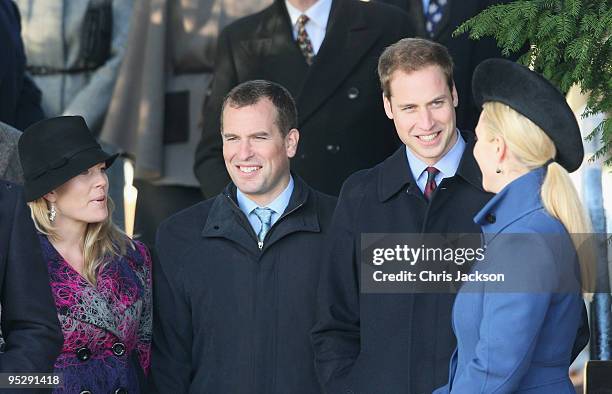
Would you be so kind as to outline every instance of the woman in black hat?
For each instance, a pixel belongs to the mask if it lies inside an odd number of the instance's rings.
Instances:
[[[151,258],[145,246],[139,242],[131,240],[111,222],[112,202],[108,196],[108,180],[105,172],[117,156],[105,154],[95,140],[81,116],[64,116],[41,121],[28,128],[21,136],[18,146],[25,179],[25,196],[28,201],[48,268],[50,282],[64,337],[64,346],[55,363],[55,372],[63,374],[63,387],[54,391],[65,393],[138,393],[149,367],[151,332]]]
[[[583,235],[589,232],[589,224],[568,173],[577,169],[583,161],[582,141],[577,123],[563,96],[544,78],[519,64],[499,59],[490,59],[478,66],[473,77],[473,89],[476,101],[483,109],[476,131],[477,139],[474,155],[482,172],[484,189],[496,194],[475,217],[474,221],[481,225],[486,253],[484,261],[474,265],[456,298],[453,311],[453,326],[457,339],[457,348],[451,360],[449,383],[434,393],[513,393],[525,390],[531,393],[575,393],[568,375],[569,366],[576,353],[584,347],[588,338],[581,336],[585,307],[581,297],[580,270],[576,251]],[[483,274],[489,274],[488,281],[480,281]]]

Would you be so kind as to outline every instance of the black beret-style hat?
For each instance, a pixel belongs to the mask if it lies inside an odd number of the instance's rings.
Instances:
[[[38,199],[89,168],[101,162],[106,162],[107,168],[113,163],[117,155],[111,155],[103,151],[81,116],[61,116],[40,121],[27,128],[20,137],[18,144],[18,149],[25,180],[25,197],[28,202]]]
[[[487,59],[478,65],[474,72],[472,82],[472,89],[475,103],[480,107],[486,102],[496,101],[506,104],[539,126],[551,139],[555,145],[557,152],[555,160],[569,172],[573,172],[580,167],[584,156],[583,145],[580,130],[575,117],[561,92],[542,76],[522,65],[505,59]]]

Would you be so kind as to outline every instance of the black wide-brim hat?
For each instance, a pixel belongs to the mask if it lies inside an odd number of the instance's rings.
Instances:
[[[24,189],[25,198],[29,202],[33,201],[52,191],[80,173],[101,162],[105,162],[107,167],[111,166],[117,156],[109,154],[103,151],[81,116],[61,116],[40,121],[27,128],[20,137],[18,144],[18,149],[25,180]]]
[[[532,121],[544,131],[551,139],[555,145],[557,152],[555,161],[565,168],[568,172],[572,172],[579,168],[584,158],[584,150],[580,130],[575,117],[564,96],[549,81],[539,74],[520,64],[504,59],[487,59],[478,65],[473,74],[472,85],[474,100],[477,106],[482,107],[483,103],[494,101],[504,103]]]

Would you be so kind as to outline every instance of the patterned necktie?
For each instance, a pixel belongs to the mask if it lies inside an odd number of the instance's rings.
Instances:
[[[309,20],[308,16],[303,14],[298,17],[297,24],[297,42],[306,62],[309,66],[313,63],[314,53],[313,47],[305,27],[306,24]]]
[[[272,221],[272,215],[274,211],[269,208],[258,208],[260,207],[254,209],[253,213],[257,216],[261,223],[261,227],[257,235],[261,246],[261,244],[265,238],[266,235],[270,229]]]
[[[431,196],[435,190],[437,186],[435,180],[436,175],[440,172],[439,171],[438,169],[434,167],[428,167],[424,170],[427,172],[427,181],[424,190],[424,194],[425,198],[429,201]]]
[[[444,10],[447,5],[449,0],[430,0],[427,10],[425,14],[426,20],[426,29],[428,34],[430,38],[433,38],[434,34],[437,24],[441,21],[444,11]]]

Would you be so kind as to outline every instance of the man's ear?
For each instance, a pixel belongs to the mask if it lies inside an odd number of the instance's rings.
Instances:
[[[299,141],[299,129],[294,128],[289,131],[285,137],[285,147],[288,158],[293,158],[296,154]]]
[[[454,85],[454,81],[453,83],[452,92],[453,106],[456,107],[458,106],[459,102],[458,95],[455,84]]]
[[[393,118],[393,114],[390,99],[384,94],[386,93],[382,93],[382,96],[384,108],[386,114],[389,119],[392,120]]]

